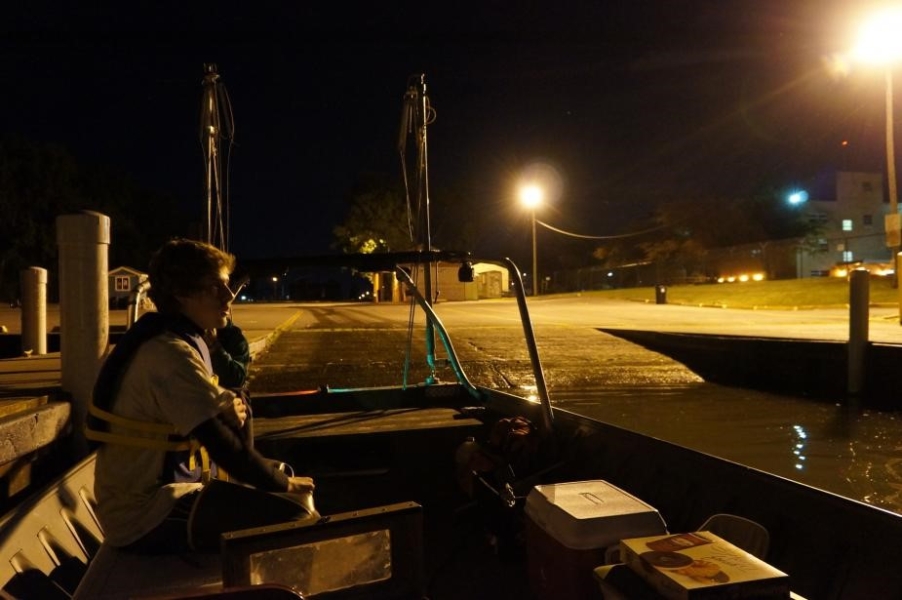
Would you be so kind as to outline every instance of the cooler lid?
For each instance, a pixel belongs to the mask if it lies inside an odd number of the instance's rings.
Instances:
[[[598,548],[615,544],[624,537],[632,537],[635,532],[666,532],[663,520],[656,509],[643,501],[603,480],[594,480],[535,486],[527,497],[525,511],[534,523],[565,546],[576,549]]]

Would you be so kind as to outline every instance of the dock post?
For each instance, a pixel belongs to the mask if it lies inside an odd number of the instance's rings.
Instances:
[[[56,221],[59,252],[60,310],[60,352],[62,389],[71,395],[74,453],[87,454],[87,446],[83,433],[87,408],[102,359],[108,347],[109,335],[108,249],[110,242],[110,217],[91,211],[84,211],[80,213],[59,216]]]
[[[43,355],[47,353],[47,293],[48,273],[46,269],[39,267],[30,267],[20,272],[20,284],[22,295],[21,334],[21,349],[23,353],[30,353],[34,355]]]
[[[863,391],[865,378],[865,365],[869,334],[868,320],[869,312],[869,272],[864,269],[856,269],[850,273],[849,310],[848,373],[847,392],[850,397],[857,397]]]

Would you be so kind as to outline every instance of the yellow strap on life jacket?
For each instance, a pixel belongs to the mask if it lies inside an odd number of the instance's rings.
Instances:
[[[143,421],[123,417],[97,407],[92,398],[87,408],[88,413],[97,418],[110,424],[116,425],[126,430],[120,433],[112,433],[91,428],[89,424],[85,425],[84,432],[86,439],[99,442],[118,444],[167,451],[177,451],[190,450],[192,461],[196,449],[201,447],[187,438],[180,435],[172,424]],[[208,473],[210,461],[205,449],[203,453],[202,464],[206,464]],[[218,386],[218,375],[214,374],[209,377],[212,384]]]
[[[121,433],[113,433],[93,429],[86,423],[84,431],[87,440],[165,451],[188,451],[188,469],[193,471],[197,466],[199,456],[201,469],[201,482],[206,485],[213,477],[212,462],[206,448],[192,438],[186,438],[178,433],[173,425],[166,423],[156,423],[126,418],[99,408],[92,401],[88,406],[88,412],[93,416],[110,424],[114,424],[128,431]],[[229,481],[228,474],[217,465],[216,479]],[[218,386],[218,376],[214,374],[210,377],[213,384]]]
[[[205,484],[209,483],[212,478],[212,463],[206,448],[195,442],[190,450],[188,462],[188,470],[193,471],[198,467],[198,457],[201,467],[201,482]]]
[[[126,418],[103,410],[92,403],[88,405],[88,412],[93,416],[106,422],[123,428],[128,431],[120,433],[114,433],[94,429],[86,424],[84,432],[87,440],[167,451],[191,450],[192,444],[190,440],[179,435],[171,424],[149,422]]]

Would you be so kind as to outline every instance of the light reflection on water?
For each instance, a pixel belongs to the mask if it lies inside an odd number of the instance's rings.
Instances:
[[[737,462],[902,514],[902,413],[853,410],[839,405],[703,383],[666,387],[571,389],[551,389],[553,403],[562,408]]]

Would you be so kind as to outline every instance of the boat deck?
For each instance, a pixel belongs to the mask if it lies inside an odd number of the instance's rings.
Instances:
[[[295,415],[273,418],[261,418],[254,420],[254,435],[265,440],[302,437],[306,438],[338,436],[353,436],[404,431],[428,430],[433,429],[479,427],[482,423],[473,418],[461,418],[461,413],[457,409],[447,408],[410,407],[406,408],[379,410],[367,410],[306,415]]]

